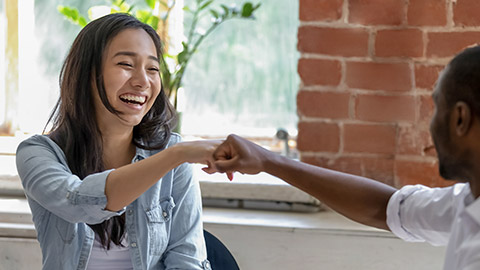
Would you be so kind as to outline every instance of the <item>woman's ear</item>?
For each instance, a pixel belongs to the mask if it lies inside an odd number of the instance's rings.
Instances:
[[[469,105],[462,101],[458,101],[454,106],[453,111],[453,115],[452,115],[455,122],[455,132],[457,136],[461,137],[466,135],[469,131],[472,124],[472,112],[469,106]]]

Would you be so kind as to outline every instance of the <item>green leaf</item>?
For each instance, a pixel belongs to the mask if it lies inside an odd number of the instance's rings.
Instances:
[[[230,10],[226,5],[222,4],[220,5],[221,7],[224,11],[224,17],[229,15],[230,11]]]
[[[135,17],[140,21],[144,23],[147,23],[149,18],[150,18],[151,14],[149,11],[145,10],[137,10],[135,14]]]
[[[134,9],[135,5],[133,5],[129,7],[126,13],[131,14],[132,14],[132,10]]]
[[[209,10],[211,14],[212,14],[215,19],[218,19],[219,17],[219,13],[215,10],[211,9]]]
[[[151,9],[153,10],[155,8],[156,0],[145,0],[145,1],[150,8]]]
[[[74,21],[76,21],[75,13],[74,13],[73,9],[60,5],[58,7],[57,5],[57,10],[68,19]]]
[[[62,15],[73,23],[82,26],[80,27],[84,27],[87,23],[87,20],[82,16],[79,13],[78,9],[74,8],[67,7],[60,5],[56,7],[58,8],[57,9]]]
[[[152,15],[148,20],[147,23],[155,30],[157,30],[160,19],[158,16],[156,16]]]
[[[214,0],[210,0],[206,2],[199,8],[199,12],[200,11],[204,9],[210,5],[213,1]]]
[[[187,58],[188,52],[187,50],[183,50],[182,52],[177,55],[177,59],[179,64],[181,64],[185,62],[186,62]]]
[[[253,8],[253,4],[249,2],[248,2],[243,5],[241,13],[241,16],[245,18],[251,17],[254,10]]]
[[[87,22],[85,18],[81,16],[78,20],[78,24],[82,27],[85,27],[87,24]]]

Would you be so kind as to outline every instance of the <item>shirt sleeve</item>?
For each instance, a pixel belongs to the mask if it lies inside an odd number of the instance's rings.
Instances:
[[[405,241],[414,242],[427,242],[436,246],[442,246],[447,244],[455,214],[455,206],[458,192],[463,186],[458,185],[446,188],[430,188],[422,185],[406,186],[396,192],[390,199],[387,208],[387,225],[394,234]]]
[[[73,223],[83,222],[93,224],[97,224],[108,218],[121,214],[124,210],[117,212],[112,212],[105,209],[107,199],[104,191],[107,177],[111,170],[89,175],[83,179],[79,179],[77,175],[72,174],[66,163],[63,153],[57,145],[52,141],[42,136],[35,136],[21,143],[17,149],[16,158],[17,170],[27,197],[35,201],[47,210],[67,221]]]
[[[172,196],[175,202],[175,206],[172,213],[172,229],[167,249],[164,254],[164,262],[166,269],[210,269],[210,265],[207,260],[206,250],[203,229],[201,195],[199,183],[193,176],[192,167],[189,163],[185,163],[174,169],[174,175],[172,191]]]

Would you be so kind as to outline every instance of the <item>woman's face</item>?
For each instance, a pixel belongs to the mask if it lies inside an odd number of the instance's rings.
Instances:
[[[104,53],[102,71],[106,95],[109,102],[115,110],[120,111],[118,116],[107,110],[101,101],[96,89],[94,89],[96,115],[98,125],[103,132],[114,126],[123,126],[131,128],[140,123],[142,119],[152,106],[156,99],[161,89],[161,83],[159,71],[159,62],[157,52],[154,43],[149,35],[142,29],[127,29],[122,31],[111,40]]]

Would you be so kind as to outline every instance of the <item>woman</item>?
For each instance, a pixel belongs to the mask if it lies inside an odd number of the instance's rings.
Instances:
[[[152,28],[125,14],[111,14],[91,22],[77,36],[64,63],[60,77],[60,97],[50,119],[53,124],[50,134],[33,136],[20,144],[17,150],[17,167],[31,209],[43,256],[43,269],[209,269],[205,248],[201,216],[201,201],[198,183],[192,180],[191,168],[187,163],[211,164],[213,151],[219,143],[211,141],[179,143],[179,136],[170,132],[174,117],[174,111],[166,98],[160,81],[159,64],[161,53],[159,37]]]

